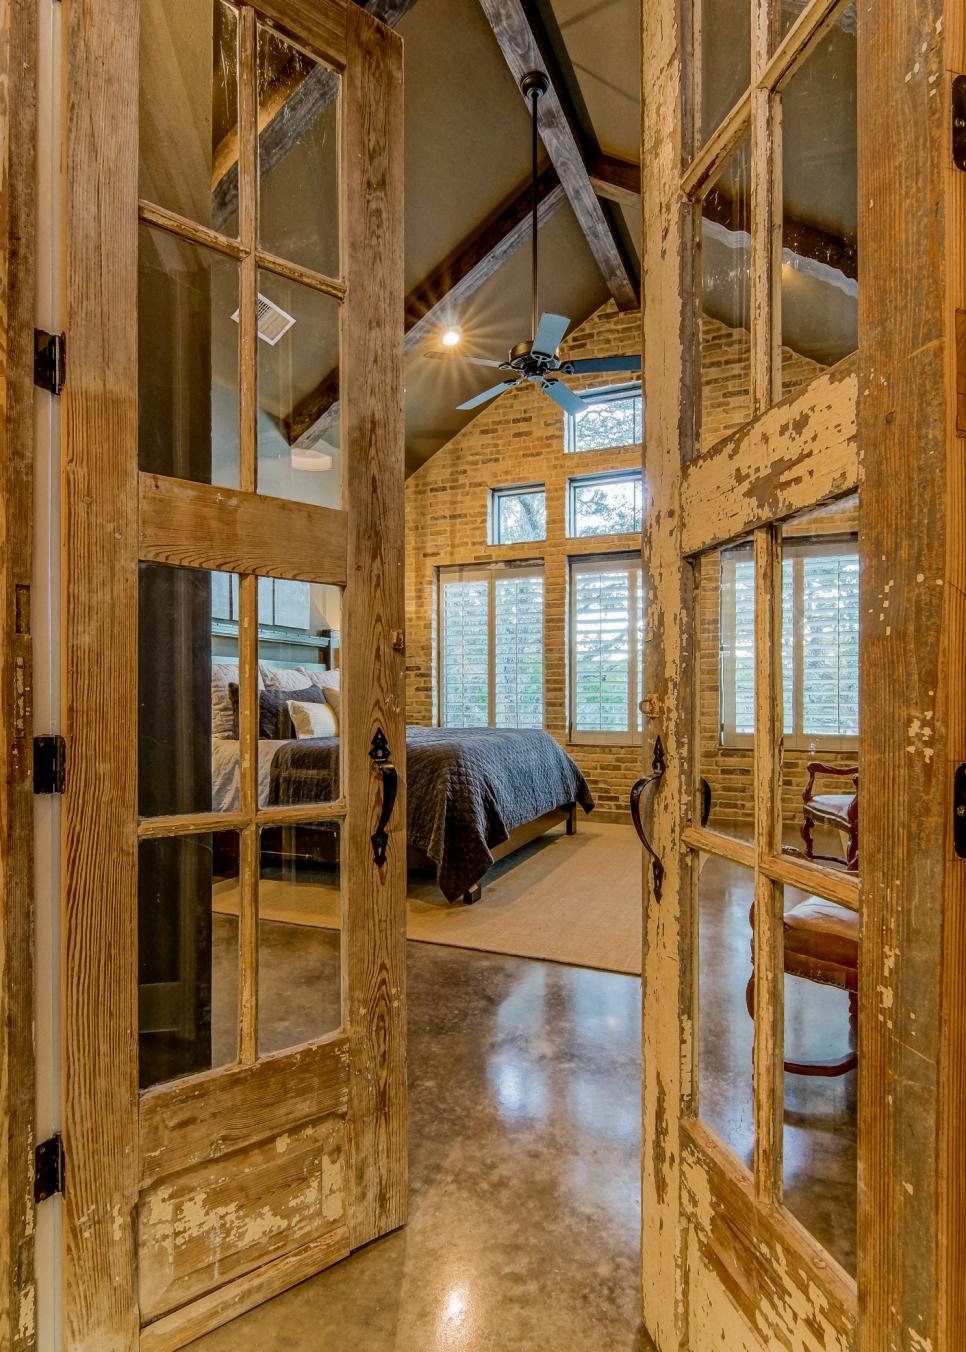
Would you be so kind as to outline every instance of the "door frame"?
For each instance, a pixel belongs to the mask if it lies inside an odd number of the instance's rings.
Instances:
[[[0,0],[0,363],[0,434],[3,444],[0,478],[0,595],[0,739],[6,771],[0,781],[0,1044],[0,1345],[20,1352],[35,1345],[34,1210],[35,1077],[34,1066],[34,953],[32,649],[30,616],[33,528],[34,405],[33,364],[36,287],[36,174],[38,18],[36,0]]]
[[[661,735],[669,764],[655,801],[653,839],[666,871],[661,902],[645,884],[642,1295],[645,1324],[662,1351],[678,1347],[689,1321],[689,1212],[718,1271],[700,1294],[712,1323],[738,1342],[758,1315],[757,1337],[768,1338],[769,1306],[805,1330],[825,1328],[837,1347],[949,1349],[966,1323],[966,1292],[956,1274],[966,1252],[966,1191],[962,1168],[966,1038],[962,974],[966,967],[966,868],[951,849],[952,770],[966,755],[966,698],[961,678],[966,632],[966,447],[956,429],[957,310],[966,310],[966,179],[951,166],[950,80],[966,67],[966,19],[944,0],[858,0],[860,270],[859,353],[706,454],[693,452],[697,301],[693,285],[694,216],[681,184],[703,168],[689,169],[692,109],[687,98],[692,0],[643,3],[642,162],[645,387],[648,391],[644,465],[649,504],[643,550],[649,588],[644,747]],[[855,1290],[774,1204],[774,1093],[759,1130],[754,1184],[691,1111],[690,851],[701,845],[701,830],[690,826],[691,552],[731,540],[859,483],[861,496],[862,634],[863,931],[859,1023],[859,1271]],[[774,229],[757,233],[755,314],[774,285]],[[773,1018],[756,1039],[756,1076],[771,1076],[781,1029]],[[759,65],[745,116],[759,129],[770,114]],[[771,907],[757,905],[756,947],[770,952]],[[699,156],[706,164],[734,133],[735,113]],[[823,456],[810,456],[809,417],[823,420]],[[776,560],[758,549],[759,602]],[[760,754],[756,761],[758,808],[773,765]],[[777,986],[781,972],[756,963],[759,989]],[[756,363],[757,409],[767,408],[760,349]],[[775,617],[760,610],[759,662]],[[760,35],[768,17],[765,0],[757,0],[752,24]],[[768,694],[759,684],[759,725],[769,717]],[[754,867],[755,849],[737,847],[735,860]],[[778,444],[786,469],[774,472]]]
[[[244,0],[264,18],[295,34],[342,74],[343,160],[340,182],[345,295],[340,336],[344,511],[306,507],[265,497],[255,522],[255,391],[241,389],[242,488],[234,493],[137,472],[138,242],[139,217],[157,224],[169,214],[138,203],[138,0],[66,0],[65,307],[71,370],[64,397],[64,721],[69,763],[63,815],[63,978],[64,1140],[68,1177],[64,1208],[64,1340],[77,1348],[175,1347],[259,1303],[405,1220],[407,1163],[404,988],[405,896],[405,786],[401,783],[385,866],[377,871],[369,838],[382,803],[382,783],[367,753],[378,726],[394,751],[404,747],[402,616],[402,158],[401,39],[350,0]],[[242,1000],[242,1063],[228,1072],[247,1095],[254,1126],[242,1115],[226,1143],[205,1135],[204,1076],[137,1092],[137,854],[139,837],[181,833],[185,819],[137,824],[137,625],[139,558],[241,572],[243,599],[241,748],[253,765],[257,722],[256,573],[320,577],[345,583],[343,626],[348,650],[373,651],[373,661],[346,678],[342,709],[353,734],[343,750],[345,797],[342,870],[360,878],[343,910],[341,1032],[258,1063],[254,1010]],[[341,1113],[345,1123],[346,1207],[340,1234],[273,1261],[140,1328],[136,1283],[138,1198],[160,1167],[145,1138],[185,1168],[245,1143],[268,1115],[271,1132],[286,1125],[275,1111],[279,1072],[303,1053],[313,1114]],[[250,990],[258,969],[254,905],[243,902],[240,962]],[[241,285],[253,317],[258,261],[253,249],[242,264]],[[397,218],[400,241],[371,259],[367,245]],[[248,829],[249,870],[258,857],[255,831]],[[208,830],[236,823],[224,815],[205,819]],[[177,230],[205,231],[172,217]],[[248,321],[240,343],[257,341]],[[301,821],[321,814],[300,806]],[[382,541],[400,541],[398,557]]]

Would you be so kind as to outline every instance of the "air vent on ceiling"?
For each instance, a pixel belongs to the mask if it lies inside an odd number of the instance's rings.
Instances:
[[[293,317],[276,304],[258,292],[256,307],[258,337],[274,347],[296,322]],[[232,316],[234,322],[239,322],[240,311],[236,310]]]

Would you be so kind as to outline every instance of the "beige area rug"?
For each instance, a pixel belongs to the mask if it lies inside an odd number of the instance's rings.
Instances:
[[[446,902],[434,882],[411,874],[407,902],[408,939],[638,975],[641,970],[641,851],[632,827],[580,818],[576,837],[566,837],[562,828],[538,839],[493,867],[483,885],[483,900],[473,906]],[[337,888],[318,883],[263,880],[260,885],[262,919],[333,929],[340,927]],[[238,888],[235,880],[215,884],[213,910],[223,914],[238,914]]]

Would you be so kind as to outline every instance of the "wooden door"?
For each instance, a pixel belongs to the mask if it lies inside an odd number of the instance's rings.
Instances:
[[[966,60],[962,14],[941,3],[828,0],[669,0],[643,6],[643,129],[646,568],[645,745],[662,738],[668,769],[655,785],[649,838],[665,872],[645,875],[642,1308],[659,1349],[953,1349],[962,1339],[962,996],[964,864],[953,849],[953,771],[966,750],[962,686],[963,432],[956,419],[958,317],[963,308],[963,181],[951,158],[951,81]],[[822,816],[816,797],[844,810],[845,820]]]
[[[109,0],[66,6],[66,303],[69,374],[64,396],[65,661],[64,948],[65,1344],[73,1349],[176,1348],[404,1222],[407,1199],[404,983],[405,795],[401,782],[384,843],[374,838],[396,764],[403,773],[402,84],[400,39],[347,0]],[[283,776],[272,748],[293,746],[288,698],[325,713],[326,757]]]

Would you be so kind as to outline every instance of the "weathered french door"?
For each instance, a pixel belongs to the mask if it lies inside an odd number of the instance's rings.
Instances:
[[[64,1342],[71,1349],[176,1348],[404,1222],[407,1196],[404,986],[405,794],[392,769],[404,770],[402,528],[402,79],[400,39],[345,0],[72,0],[66,9],[66,318],[68,373],[64,394],[65,728],[63,1011],[65,1189]],[[330,748],[325,759],[277,773],[276,748],[291,746],[296,707]]]
[[[903,0],[660,0],[642,5],[645,421],[646,749],[661,737],[667,768],[654,782],[649,838],[662,867],[645,878],[642,1291],[645,1324],[661,1350],[958,1348],[963,1328],[962,1070],[963,864],[952,845],[954,767],[966,754],[963,683],[964,445],[957,415],[957,309],[964,310],[964,180],[953,165],[951,83],[966,61],[962,7]]]

